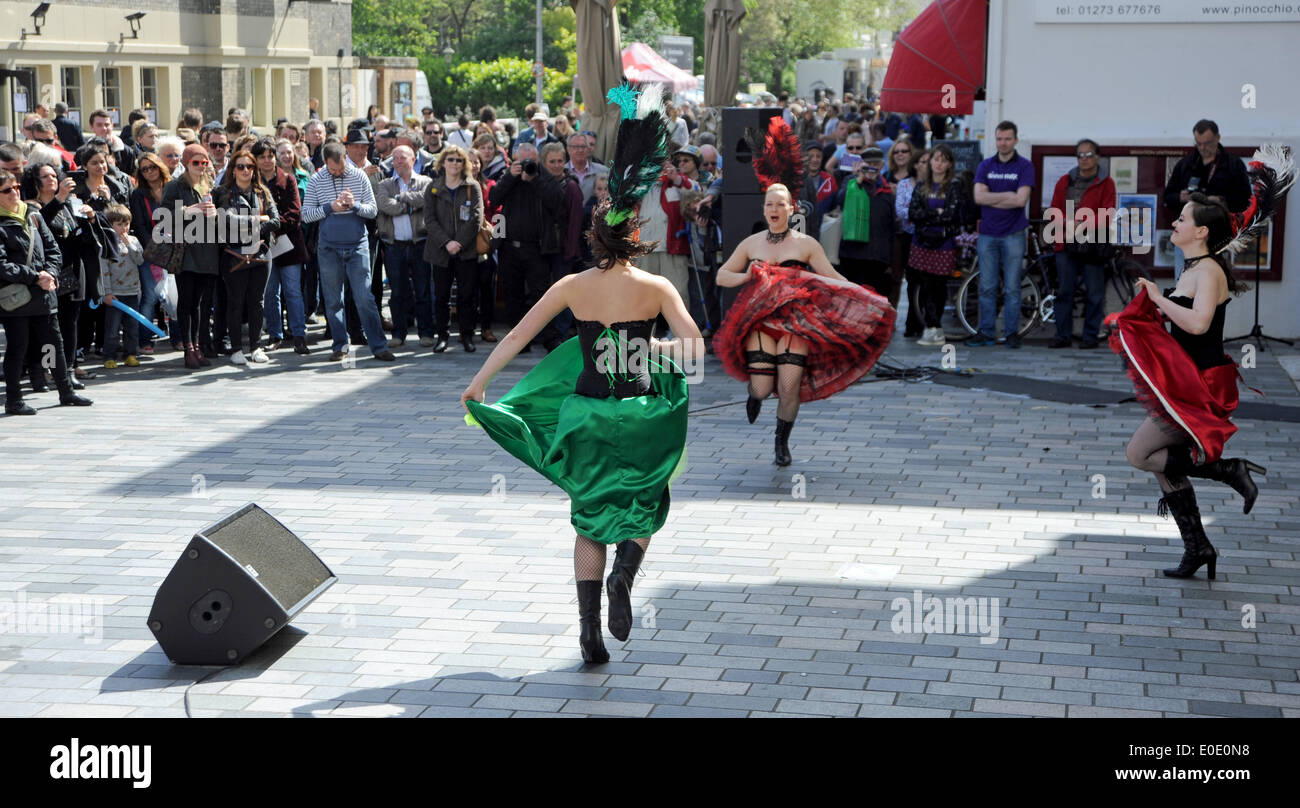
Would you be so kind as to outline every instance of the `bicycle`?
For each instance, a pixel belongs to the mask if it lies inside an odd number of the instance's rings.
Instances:
[[[1021,325],[1017,332],[1022,338],[1039,326],[1055,323],[1055,290],[1058,286],[1054,252],[1050,243],[1042,239],[1042,228],[1048,223],[1047,219],[1032,219],[1021,283]],[[1149,270],[1123,253],[1122,248],[1117,248],[1114,254],[1103,263],[1105,285],[1115,292],[1121,308],[1131,302],[1138,277],[1151,279]],[[979,277],[978,254],[971,247],[972,257],[957,291],[955,313],[965,336],[972,336],[978,332],[979,312]],[[1080,317],[1086,304],[1086,296],[1082,293],[1083,281],[1080,277],[1076,282],[1073,317]],[[1002,308],[1004,294],[1000,288],[997,296],[998,310]]]

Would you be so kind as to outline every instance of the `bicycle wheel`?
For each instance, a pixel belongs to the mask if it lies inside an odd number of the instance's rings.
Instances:
[[[1021,319],[1023,323],[1018,330],[1018,334],[1023,337],[1035,328],[1042,317],[1041,307],[1045,302],[1040,292],[1037,283],[1031,274],[1026,273],[1022,279],[1021,286]]]
[[[1120,258],[1113,263],[1113,270],[1110,274],[1111,284],[1122,306],[1126,306],[1132,299],[1135,293],[1135,284],[1139,278],[1145,278],[1151,281],[1151,276],[1147,268],[1131,258]]]
[[[969,337],[977,333],[979,320],[979,269],[973,269],[966,274],[961,283],[955,299],[955,312],[956,318],[963,332],[958,338]]]

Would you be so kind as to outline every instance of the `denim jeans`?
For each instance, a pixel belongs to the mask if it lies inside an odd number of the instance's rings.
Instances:
[[[1072,338],[1073,325],[1074,293],[1078,277],[1082,275],[1086,297],[1083,329],[1081,339],[1085,342],[1096,342],[1102,321],[1105,295],[1103,266],[1097,259],[1063,251],[1055,253],[1055,261],[1058,273],[1059,285],[1055,300],[1056,337],[1066,339]]]
[[[147,262],[142,262],[139,268],[141,286],[140,305],[138,311],[147,319],[154,321],[160,299],[157,290],[157,282],[153,276],[152,265]],[[141,346],[152,346],[156,334],[142,324],[136,323],[138,330],[138,341]]]
[[[1005,335],[1010,336],[1018,333],[1020,316],[1021,286],[1026,240],[1025,230],[1002,237],[979,235],[978,240],[979,282],[979,332],[990,337],[996,337],[997,301],[998,283],[1002,282],[1004,291],[1004,315]]]
[[[302,264],[294,264],[285,266],[271,268],[268,278],[264,295],[264,314],[267,333],[272,339],[282,340],[284,336],[280,297],[282,287],[288,314],[291,335],[295,337],[305,337],[305,314],[301,283]]]
[[[387,342],[378,310],[369,291],[371,280],[370,253],[367,242],[362,240],[355,245],[340,247],[319,243],[317,255],[328,321],[334,352],[344,351],[349,342],[344,313],[343,289],[345,282],[352,290],[364,334],[372,353],[377,354],[387,350]]]
[[[104,305],[105,311],[105,337],[103,353],[106,359],[113,359],[119,344],[119,340],[124,340],[124,348],[126,356],[134,356],[139,353],[138,322],[131,316],[111,305]],[[125,305],[138,310],[139,302],[139,295],[117,295],[116,299]]]
[[[389,308],[393,326],[392,335],[395,339],[406,340],[412,312],[416,322],[417,333],[421,337],[435,337],[435,332],[431,286],[432,267],[423,260],[425,240],[410,243],[396,243],[384,244],[385,265],[389,280],[390,294]]]

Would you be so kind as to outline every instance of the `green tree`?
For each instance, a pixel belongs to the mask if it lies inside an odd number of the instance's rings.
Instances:
[[[357,56],[405,56],[438,52],[438,31],[430,29],[428,22],[431,0],[354,0],[352,7],[352,51]]]

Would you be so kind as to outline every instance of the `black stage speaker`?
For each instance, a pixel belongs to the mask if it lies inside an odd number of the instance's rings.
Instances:
[[[309,548],[268,512],[251,503],[196,534],[158,590],[148,618],[149,627],[169,659],[177,664],[210,665],[235,665],[268,640],[338,579]]]
[[[757,194],[761,192],[753,168],[751,150],[746,138],[746,129],[753,129],[765,133],[770,119],[783,113],[780,107],[754,108],[729,107],[723,109],[719,143],[723,164],[723,193]]]

